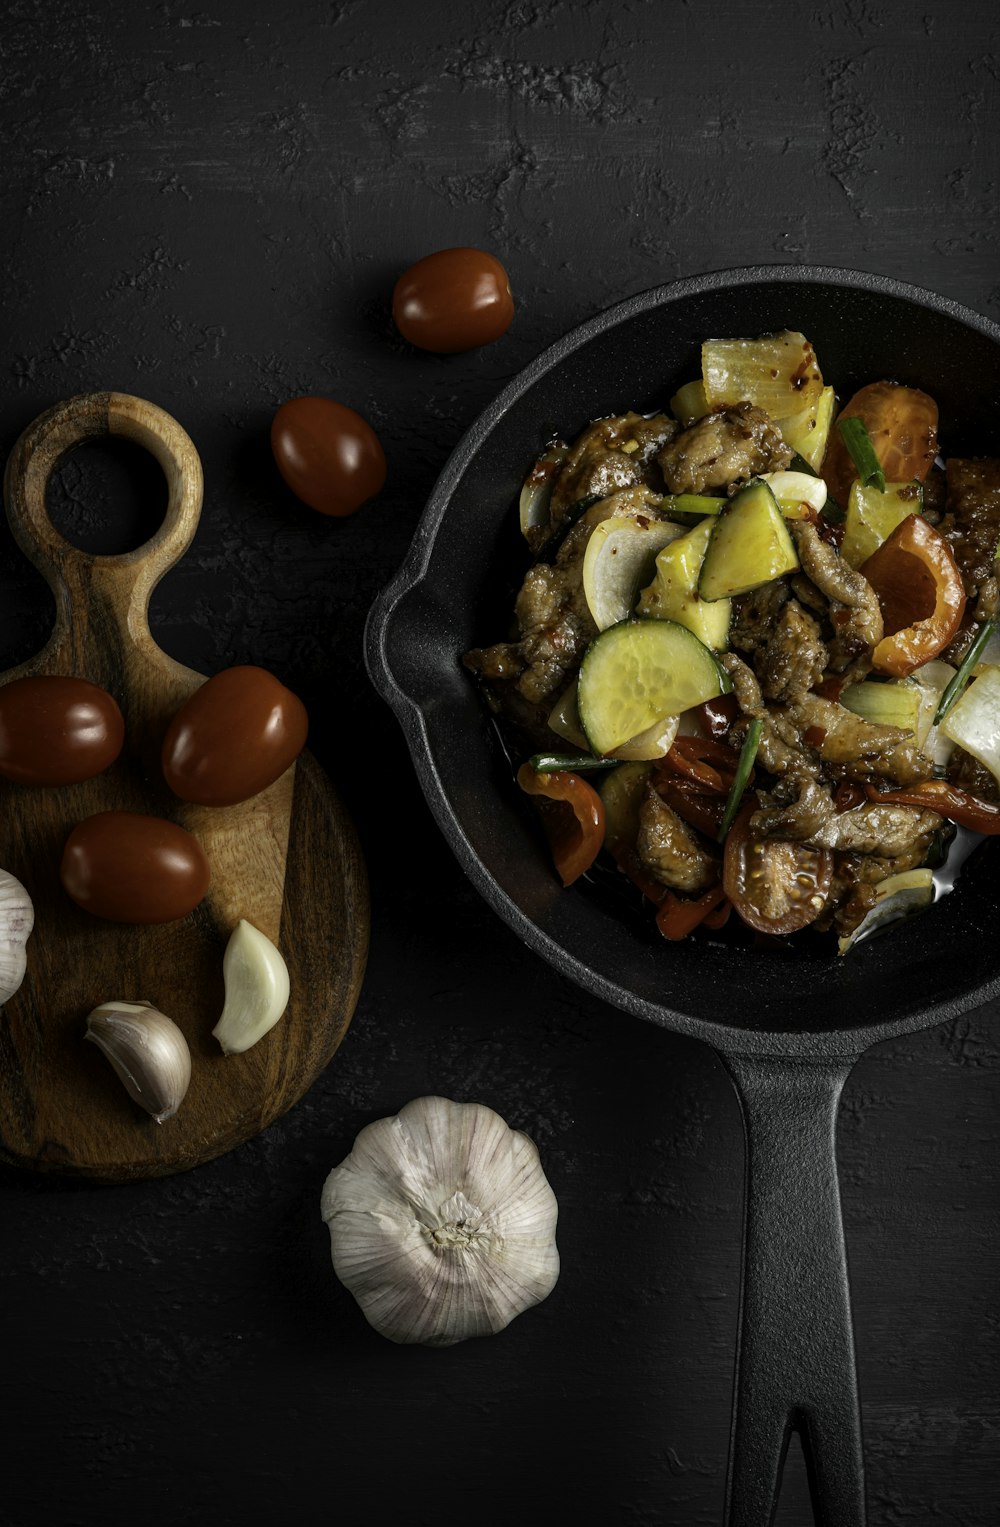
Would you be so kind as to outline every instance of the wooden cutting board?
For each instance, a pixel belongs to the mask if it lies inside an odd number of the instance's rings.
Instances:
[[[24,984],[0,1012],[0,1160],[114,1182],[170,1174],[214,1158],[255,1135],[296,1102],[330,1061],[351,1020],[364,974],[369,928],[367,877],[355,831],[330,781],[308,751],[268,790],[237,807],[209,808],[183,804],[165,787],[159,767],[160,744],[171,715],[205,678],[168,657],[155,643],[147,626],[150,591],[187,549],[198,525],[203,471],[193,443],[174,419],[151,403],[119,392],[81,395],[55,406],[26,429],[11,454],[5,477],[6,510],[18,544],[47,580],[56,598],[56,623],[49,643],[37,657],[0,678],[60,673],[88,678],[114,694],[126,721],[126,742],[119,760],[98,778],[66,788],[31,788],[0,781],[0,865],[24,883],[36,908]],[[209,858],[213,880],[205,900],[185,919],[153,927],[107,923],[78,908],[62,890],[58,876],[63,843],[77,821],[108,808],[134,810],[172,819],[195,834]],[[56,463],[82,440],[108,434],[130,438],[152,452],[168,479],[168,506],[163,525],[150,541],[129,554],[97,558],[74,548],[55,531],[46,509],[46,485]],[[84,1037],[86,1016],[97,1004],[113,999],[149,1001],[183,1029],[192,1052],[192,1081],[178,1115],[159,1126],[130,1100],[104,1055]],[[223,1006],[222,956],[230,933],[242,916],[279,945],[290,971],[290,1007],[274,1029],[245,1054],[224,1057],[211,1032]]]

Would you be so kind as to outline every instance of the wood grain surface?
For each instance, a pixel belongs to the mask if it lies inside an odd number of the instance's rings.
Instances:
[[[297,1101],[332,1057],[353,1015],[364,970],[369,935],[366,874],[353,826],[328,779],[308,751],[264,792],[238,805],[214,809],[179,801],[164,784],[158,760],[169,719],[204,678],[168,657],[150,636],[146,615],[152,588],[185,552],[197,528],[204,490],[200,460],[190,438],[169,414],[142,399],[114,392],[81,395],[56,405],[27,428],[9,458],[4,482],[8,519],[19,545],[48,581],[56,599],[56,623],[50,640],[38,656],[1,677],[73,674],[99,684],[116,698],[125,717],[126,741],[120,757],[103,775],[59,789],[4,784],[0,788],[0,863],[26,885],[36,910],[24,983],[0,1014],[0,1152],[11,1163],[114,1181],[165,1175],[207,1161],[251,1137]],[[138,927],[108,922],[77,907],[62,890],[58,876],[62,845],[75,823],[105,809],[143,812],[170,819],[193,833],[207,853],[212,877],[208,894],[194,912],[175,922]],[[81,441],[107,434],[126,437],[151,451],[164,470],[168,496],[166,517],[154,538],[134,551],[114,557],[92,557],[69,545],[51,524],[45,492],[55,465]],[[177,1115],[159,1125],[128,1098],[103,1055],[83,1041],[86,1016],[96,1005],[110,1000],[148,1001],[179,1023],[192,1051],[192,1083]],[[244,1054],[225,1056],[211,1033],[224,1002],[222,958],[228,936],[243,917],[279,946],[290,971],[289,1008],[274,1029]]]

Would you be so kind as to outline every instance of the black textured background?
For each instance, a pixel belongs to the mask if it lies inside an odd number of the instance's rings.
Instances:
[[[171,1180],[110,1190],[0,1172],[3,1446],[0,1520],[12,1527],[332,1520],[355,1524],[611,1522],[713,1527],[721,1520],[738,1276],[742,1143],[736,1103],[711,1053],[607,1009],[550,973],[472,896],[419,799],[394,721],[370,691],[360,656],[369,602],[399,564],[428,490],[458,435],[507,378],[570,325],[626,294],[701,270],[786,259],[875,270],[932,288],[999,316],[1000,34],[992,1],[815,3],[426,3],[228,0],[6,0],[0,26],[0,288],[3,298],[0,447],[58,398],[107,386],[147,396],[179,417],[203,454],[207,504],[192,552],[154,594],[153,631],[168,652],[206,673],[243,660],[269,665],[308,701],[315,748],[355,812],[373,879],[370,971],[352,1029],[330,1069],[291,1115],[225,1160]],[[872,1051],[848,1083],[839,1131],[842,1183],[854,1292],[872,1527],[994,1527],[1000,1498],[998,1212],[1000,1058],[991,1009]],[[428,1091],[487,1102],[536,1138],[561,1206],[562,1277],[550,1300],[498,1337],[440,1352],[394,1347],[373,1334],[331,1272],[319,1188],[363,1124]],[[268,456],[267,425],[277,403],[300,392],[324,392],[360,409],[382,434],[391,476],[380,501],[346,522],[326,522],[288,496]],[[455,360],[418,355],[393,336],[386,303],[398,271],[429,250],[466,242],[492,248],[510,268],[519,313],[501,343]],[[156,521],[156,484],[130,459],[93,453],[63,468],[58,515],[77,538],[107,550],[138,542]],[[44,643],[51,603],[4,528],[0,533],[0,671]],[[812,1523],[801,1460],[792,1452],[777,1527]],[[106,490],[119,508],[109,519],[92,508]]]

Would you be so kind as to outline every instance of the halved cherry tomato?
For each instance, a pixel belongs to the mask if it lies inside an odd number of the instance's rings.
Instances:
[[[721,883],[697,898],[683,899],[668,890],[660,904],[656,917],[657,926],[664,937],[674,941],[680,941],[689,935],[693,930],[719,911],[726,897]]]
[[[938,408],[934,400],[922,391],[886,381],[866,385],[854,395],[840,412],[838,420],[856,416],[864,422],[887,481],[902,482],[925,479],[937,455]],[[831,430],[821,472],[831,494],[842,509],[847,507],[851,485],[858,472],[835,424]]]
[[[944,780],[934,779],[920,782],[902,789],[883,791],[872,785],[865,785],[867,797],[880,803],[903,804],[932,810],[960,825],[985,835],[1000,835],[1000,805],[982,801],[965,790]]]
[[[743,805],[726,839],[723,875],[723,886],[738,915],[752,928],[761,933],[783,935],[803,927],[816,920],[825,905],[833,874],[833,856],[828,850],[808,848],[800,843],[781,840],[754,841],[749,824],[757,803],[749,801]]]
[[[883,615],[885,635],[873,650],[872,663],[876,670],[901,679],[935,657],[947,646],[962,622],[966,601],[962,577],[949,542],[920,515],[909,515],[862,565],[860,571],[876,592]]]
[[[551,847],[555,866],[565,886],[570,885],[592,866],[603,844],[605,829],[605,815],[603,803],[595,790],[577,774],[568,771],[538,772],[525,762],[518,770],[517,783],[526,793],[539,798],[543,826]]]

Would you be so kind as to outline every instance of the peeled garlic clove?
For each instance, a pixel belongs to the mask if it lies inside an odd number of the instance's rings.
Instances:
[[[559,1255],[554,1241],[558,1207],[533,1143],[483,1104],[458,1104],[437,1096],[410,1101],[397,1116],[369,1124],[359,1134],[350,1155],[328,1175],[322,1194],[322,1218],[329,1225],[334,1269],[377,1331],[395,1342],[443,1346],[500,1331],[521,1312],[547,1297],[559,1277]]]
[[[245,919],[241,919],[228,942],[223,961],[225,1000],[222,1016],[212,1032],[226,1054],[241,1053],[249,1049],[273,1027],[284,1013],[288,1003],[290,990],[287,966],[278,949],[268,938]]]
[[[33,904],[23,885],[8,871],[0,869],[0,1007],[17,992],[23,980],[26,967],[26,942],[32,930],[34,919]]]
[[[184,1034],[171,1019],[149,1004],[115,1001],[100,1005],[88,1016],[86,1038],[96,1043],[108,1059],[131,1097],[159,1123],[175,1115],[189,1087],[191,1072],[191,1056]]]

